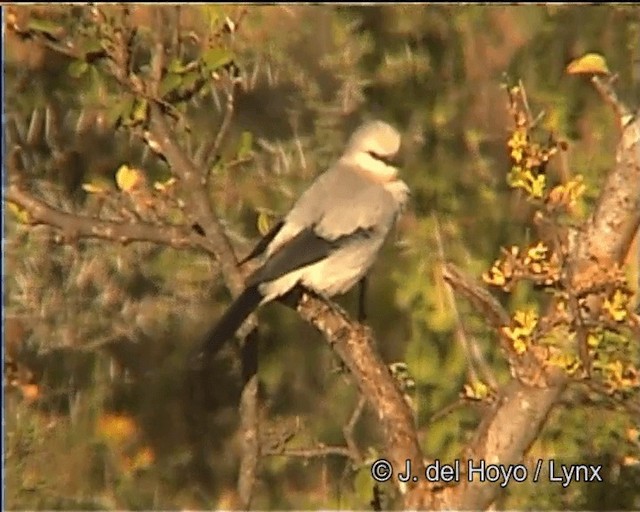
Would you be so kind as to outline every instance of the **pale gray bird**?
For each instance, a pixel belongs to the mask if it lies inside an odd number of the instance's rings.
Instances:
[[[264,262],[246,279],[246,288],[207,335],[199,354],[211,353],[232,336],[245,320],[258,306],[283,296],[298,284],[325,297],[343,294],[364,278],[409,197],[409,188],[398,177],[397,159],[401,143],[400,134],[392,126],[380,121],[366,122],[353,133],[343,155],[302,194],[286,217],[264,237],[242,263],[264,254]]]

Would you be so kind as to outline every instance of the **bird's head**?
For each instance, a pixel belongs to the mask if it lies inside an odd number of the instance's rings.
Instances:
[[[387,123],[380,121],[370,121],[361,125],[353,134],[341,159],[345,163],[356,166],[377,181],[385,182],[394,180],[401,165],[399,159],[401,144],[401,135],[397,130]]]

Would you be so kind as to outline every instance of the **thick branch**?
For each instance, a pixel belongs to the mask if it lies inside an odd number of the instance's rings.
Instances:
[[[423,474],[424,466],[412,412],[403,397],[399,387],[375,347],[370,331],[365,327],[350,321],[344,312],[334,305],[304,293],[296,309],[302,317],[322,332],[326,340],[346,365],[362,395],[366,397],[380,420],[386,445],[384,452],[386,457],[394,468],[404,468],[406,459],[410,459],[416,474]],[[426,490],[429,486],[421,480],[416,486]]]
[[[481,460],[488,464],[518,464],[539,435],[550,412],[565,388],[564,384],[546,388],[535,388],[527,386],[513,378],[502,391],[498,400],[479,427],[471,444],[465,452],[462,467],[466,469],[466,460],[473,459],[476,468]],[[467,509],[484,510],[495,500],[500,489],[495,483],[481,482],[476,478],[470,483],[465,474],[459,486],[445,488],[438,500],[438,508],[449,507],[462,510]],[[533,475],[534,468],[527,468]]]
[[[623,126],[622,136],[616,151],[616,161],[614,170],[607,175],[602,191],[594,211],[586,225],[584,236],[580,241],[580,249],[577,254],[578,258],[585,261],[594,258],[602,265],[608,266],[613,263],[622,261],[640,225],[640,124],[637,119],[629,118]]]

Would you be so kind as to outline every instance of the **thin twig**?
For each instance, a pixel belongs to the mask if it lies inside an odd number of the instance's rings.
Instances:
[[[518,86],[523,105],[526,113],[529,126],[533,125],[533,114],[531,110],[525,88],[523,83],[521,79],[518,82]]]
[[[149,85],[150,94],[154,97],[159,97],[159,90],[162,79],[162,73],[165,62],[165,48],[162,40],[162,36],[160,31],[155,32],[155,43],[151,58],[151,79]],[[157,20],[161,22],[162,18],[157,10]]]
[[[347,447],[333,446],[324,446],[323,445],[313,448],[301,448],[297,449],[291,448],[285,448],[267,449],[263,451],[263,455],[268,456],[280,456],[306,458],[314,458],[332,456],[337,456],[349,458],[352,458],[351,450]]]
[[[631,113],[624,103],[620,101],[613,87],[613,83],[615,82],[616,76],[611,76],[604,79],[597,75],[594,75],[591,80],[596,89],[607,103],[611,105],[618,117],[621,126],[625,126],[632,118]]]
[[[231,76],[226,97],[226,104],[225,113],[222,122],[215,138],[211,143],[202,145],[196,154],[194,159],[198,166],[204,167],[212,156],[217,157],[223,142],[229,130],[234,113],[235,89],[235,82]]]
[[[468,401],[462,398],[457,398],[454,402],[450,403],[433,413],[426,421],[425,425],[430,425],[447,416],[464,405],[468,404]]]
[[[19,37],[23,39],[32,38],[39,44],[55,53],[74,59],[84,60],[86,55],[79,51],[72,45],[65,44],[57,39],[53,40],[46,37],[37,31],[29,30],[22,30],[14,24],[12,25],[8,24],[7,27],[15,33]]]
[[[475,368],[475,362],[466,333],[456,302],[450,283],[444,280],[445,291],[450,309],[454,317],[456,326],[455,331],[455,337],[464,352],[467,362],[468,382],[475,382],[479,380],[477,372]],[[435,235],[439,259],[442,265],[445,260],[445,256],[440,226],[438,217],[434,213],[433,217],[435,228]]]
[[[343,435],[347,444],[347,446],[351,454],[350,457],[358,464],[362,459],[361,453],[354,438],[354,430],[361,416],[367,402],[364,396],[360,395],[356,406],[348,422],[343,428]]]

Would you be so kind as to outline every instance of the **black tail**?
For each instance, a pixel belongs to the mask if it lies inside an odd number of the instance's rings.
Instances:
[[[244,290],[227,310],[222,317],[207,333],[201,345],[197,348],[193,358],[194,363],[203,362],[215,354],[227,340],[231,338],[246,319],[256,308],[260,303],[263,297],[259,291],[257,286],[250,286]]]

